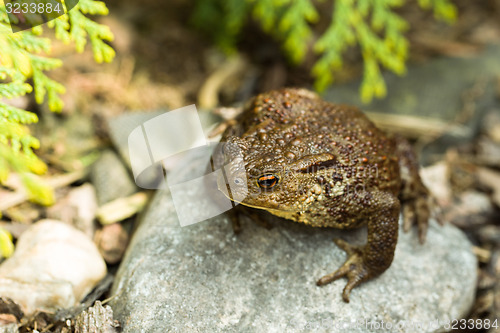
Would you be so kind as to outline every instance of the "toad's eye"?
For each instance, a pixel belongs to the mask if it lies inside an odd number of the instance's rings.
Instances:
[[[259,177],[257,181],[258,184],[261,188],[266,189],[271,189],[275,186],[276,186],[279,181],[279,179],[276,175],[270,174],[266,174],[264,175]]]

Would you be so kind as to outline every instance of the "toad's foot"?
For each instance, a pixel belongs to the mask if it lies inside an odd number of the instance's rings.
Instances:
[[[317,281],[317,285],[320,286],[324,285],[341,278],[342,277],[347,276],[348,282],[344,288],[342,296],[344,301],[348,303],[351,290],[364,281],[370,279],[373,275],[369,267],[365,263],[363,259],[363,252],[362,247],[353,246],[341,239],[334,239],[334,242],[348,254],[348,258],[344,264],[339,269],[332,273],[324,276]]]
[[[376,192],[368,202],[368,206],[372,207],[374,213],[368,216],[367,229],[368,232],[366,245],[362,247],[358,246],[353,246],[342,240],[334,240],[337,245],[347,253],[348,258],[344,264],[338,270],[333,273],[323,277],[316,283],[319,285],[323,285],[345,276],[349,279],[343,291],[343,300],[349,303],[349,296],[352,289],[364,282],[383,273],[391,265],[394,255],[398,233],[398,219],[400,208],[399,200],[393,194],[386,192]]]
[[[425,242],[428,226],[432,203],[432,197],[424,193],[418,197],[412,198],[403,202],[403,231],[408,232],[413,225],[417,225],[419,241],[423,244]]]

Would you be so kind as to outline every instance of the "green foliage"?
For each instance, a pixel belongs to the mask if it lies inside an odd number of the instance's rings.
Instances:
[[[403,33],[408,29],[408,23],[393,10],[405,4],[406,0],[332,0],[333,13],[330,24],[324,33],[315,40],[311,26],[319,20],[319,13],[312,0],[198,0],[193,17],[194,24],[213,35],[217,44],[227,51],[234,51],[237,38],[250,12],[260,24],[264,31],[281,40],[285,52],[293,63],[302,63],[310,45],[319,57],[312,69],[312,73],[315,78],[315,88],[321,92],[334,81],[335,72],[343,66],[343,54],[348,47],[358,45],[364,61],[364,75],[360,90],[362,101],[369,102],[374,97],[384,97],[386,93],[386,85],[381,73],[381,66],[399,74],[405,73],[409,44]],[[417,0],[422,8],[432,10],[436,18],[450,23],[454,21],[457,14],[455,6],[448,0]]]
[[[40,142],[30,134],[26,125],[38,122],[37,116],[30,112],[14,107],[1,101],[5,98],[10,99],[34,92],[36,102],[42,104],[45,100],[50,110],[59,112],[63,107],[63,103],[60,97],[65,91],[64,86],[49,77],[44,73],[62,65],[61,60],[48,57],[51,46],[50,39],[41,37],[43,30],[41,26],[37,26],[28,31],[9,33],[10,29],[9,20],[2,0],[0,0],[0,183],[5,182],[10,170],[19,173],[28,192],[30,199],[41,204],[48,205],[54,201],[52,190],[41,182],[35,175],[44,173],[48,167],[34,154],[33,149],[39,148]],[[94,57],[97,62],[111,62],[116,52],[104,41],[110,41],[114,38],[108,27],[99,24],[87,18],[84,14],[97,15],[107,15],[108,11],[104,2],[92,0],[81,0],[74,8],[66,14],[48,22],[48,27],[54,29],[56,38],[66,43],[74,42],[75,47],[78,52],[83,52],[88,38],[91,43]],[[36,22],[36,18],[26,18],[31,21]]]
[[[0,259],[3,257],[7,258],[11,256],[12,255],[14,250],[14,246],[12,240],[12,236],[8,231],[1,227],[0,228]]]
[[[246,1],[240,1],[230,0],[231,1],[220,0],[200,1],[197,4],[197,8],[192,17],[192,24],[201,30],[205,31],[209,31],[218,46],[227,53],[231,53],[235,52],[235,45],[238,34],[246,22],[249,6]]]
[[[271,33],[277,38],[283,39],[283,45],[285,52],[289,55],[292,62],[297,63],[301,62],[306,54],[308,42],[312,36],[312,31],[308,23],[314,23],[319,19],[319,15],[316,9],[313,5],[310,0],[287,0],[283,1],[255,0],[250,2],[254,4],[253,16],[261,22],[263,28],[266,32]]]

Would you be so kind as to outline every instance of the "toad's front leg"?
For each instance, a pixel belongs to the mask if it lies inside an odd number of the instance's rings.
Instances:
[[[400,204],[398,199],[393,195],[389,193],[376,193],[370,201],[370,206],[374,208],[368,218],[367,230],[368,228],[367,244],[364,246],[353,246],[342,240],[338,239],[334,240],[337,245],[347,253],[348,257],[346,261],[339,269],[332,273],[324,276],[317,281],[317,285],[321,286],[327,284],[340,278],[346,276],[348,281],[343,291],[343,300],[348,303],[351,290],[363,282],[382,274],[391,265],[394,255],[398,233],[398,220],[400,209]]]

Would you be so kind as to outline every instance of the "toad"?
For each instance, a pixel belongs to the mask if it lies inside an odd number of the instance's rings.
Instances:
[[[398,218],[402,207],[403,213],[403,228],[407,232],[413,224],[417,226],[420,242],[424,243],[430,212],[430,196],[419,176],[416,156],[408,142],[402,138],[388,136],[379,129],[356,107],[333,104],[322,100],[313,92],[303,89],[283,89],[261,94],[253,98],[222,135],[223,149],[216,150],[213,156],[214,166],[229,165],[225,178],[218,181],[219,189],[231,199],[244,206],[266,211],[277,216],[314,227],[331,227],[345,229],[367,225],[367,241],[365,246],[354,246],[340,239],[333,241],[347,253],[347,260],[339,269],[320,278],[316,285],[324,285],[343,277],[348,279],[342,295],[344,301],[348,303],[351,290],[360,284],[381,274],[388,269],[393,260],[398,234]],[[233,221],[233,226],[238,229],[239,222],[236,217]]]

